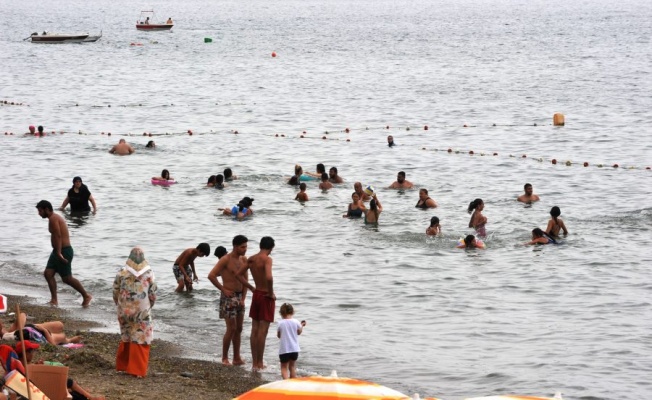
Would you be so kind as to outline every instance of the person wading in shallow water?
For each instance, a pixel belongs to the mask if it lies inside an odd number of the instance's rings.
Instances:
[[[53,213],[53,209],[51,203],[45,200],[41,200],[36,206],[39,215],[44,219],[49,219],[49,231],[51,234],[51,244],[53,249],[44,272],[44,275],[49,287],[51,295],[51,299],[49,303],[54,306],[58,306],[57,289],[55,274],[59,274],[63,282],[72,287],[82,295],[83,299],[82,306],[86,307],[90,305],[93,296],[87,293],[81,283],[73,277],[71,269],[71,264],[74,254],[70,241],[68,229],[64,219],[60,216]]]

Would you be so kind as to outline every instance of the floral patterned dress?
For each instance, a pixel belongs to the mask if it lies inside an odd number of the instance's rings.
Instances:
[[[121,340],[124,342],[131,342],[139,344],[150,344],[153,338],[153,329],[150,312],[153,305],[156,299],[157,286],[154,280],[154,275],[152,270],[147,266],[137,271],[127,265],[117,273],[113,286],[113,296],[117,301],[118,317],[121,333]]]

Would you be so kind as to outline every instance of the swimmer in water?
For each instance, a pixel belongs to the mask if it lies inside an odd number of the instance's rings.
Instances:
[[[215,187],[216,175],[211,175],[208,179],[207,184],[206,182],[206,187]]]
[[[168,180],[166,181],[174,180],[170,175],[169,171],[167,169],[163,169],[161,173],[161,176],[156,177],[152,177],[152,179],[157,180]]]
[[[526,245],[530,245],[543,244],[541,245],[550,244],[556,244],[556,241],[539,228],[536,228],[532,230],[532,240],[524,244]]]
[[[519,196],[517,199],[517,201],[528,204],[535,202],[540,200],[539,196],[535,194],[533,194],[533,188],[531,184],[527,182],[524,186],[524,194]]]
[[[295,200],[302,202],[308,201],[309,200],[308,196],[306,192],[306,187],[307,187],[305,183],[301,183],[299,186],[300,190],[300,192],[296,194]]]
[[[486,233],[485,226],[488,219],[481,213],[484,208],[484,204],[482,199],[477,198],[470,203],[467,211],[472,214],[469,223],[468,227],[475,229],[477,234],[482,237],[486,237]]]
[[[477,248],[480,249],[484,249],[484,244],[480,241],[476,239],[474,235],[468,235],[455,247],[459,248],[468,249],[473,249]]]
[[[329,181],[329,176],[328,174],[324,172],[321,176],[321,182],[319,185],[319,189],[325,191],[333,188],[333,184]]]
[[[569,233],[563,221],[559,217],[561,213],[559,206],[554,206],[550,211],[551,218],[548,222],[545,232],[551,237],[558,237],[561,229],[565,237]]]
[[[439,234],[441,234],[441,230],[440,221],[438,217],[437,216],[433,216],[430,221],[430,225],[426,230],[426,234],[430,236],[435,236]]]

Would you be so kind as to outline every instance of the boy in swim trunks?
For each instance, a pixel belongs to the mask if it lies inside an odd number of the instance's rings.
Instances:
[[[275,246],[274,239],[270,237],[263,237],[260,242],[260,252],[249,258],[246,264],[240,267],[236,275],[237,279],[246,287],[253,291],[253,296],[249,315],[252,319],[251,342],[251,349],[253,361],[252,368],[255,371],[264,369],[263,357],[265,348],[265,343],[270,323],[274,321],[275,301],[276,297],[273,290],[272,259],[270,255]],[[242,274],[250,269],[256,286],[254,288]]]
[[[173,272],[178,283],[178,285],[174,292],[180,293],[183,292],[185,287],[188,292],[192,291],[193,282],[199,282],[194,263],[195,257],[207,257],[210,253],[210,246],[206,243],[201,243],[195,248],[190,248],[183,251],[176,260],[173,267]]]
[[[248,239],[242,235],[238,235],[233,238],[233,250],[229,253],[220,257],[217,263],[208,275],[208,279],[221,291],[219,307],[219,317],[225,320],[226,328],[222,343],[222,365],[240,365],[245,364],[240,355],[241,336],[243,325],[247,289],[235,276],[241,266],[245,266],[247,261],[246,255]],[[233,363],[229,362],[228,354],[231,343],[233,344]],[[243,279],[248,280],[248,274],[245,269]],[[218,280],[218,276],[222,276],[222,284]]]
[[[50,305],[58,306],[57,289],[57,283],[55,278],[55,274],[59,274],[63,282],[72,287],[82,295],[83,299],[82,306],[87,307],[90,303],[93,297],[87,293],[81,283],[72,275],[71,264],[74,254],[73,249],[70,243],[69,232],[65,220],[60,216],[53,213],[53,209],[51,203],[45,200],[41,200],[36,206],[39,216],[49,220],[49,231],[51,234],[51,244],[53,249],[49,258],[44,274],[46,280],[48,284],[51,295]]]

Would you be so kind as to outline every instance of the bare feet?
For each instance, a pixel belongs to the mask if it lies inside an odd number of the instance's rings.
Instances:
[[[82,307],[84,307],[84,308],[88,307],[93,299],[92,295],[88,294],[87,296],[82,299],[84,299],[82,303]]]
[[[231,366],[232,365],[228,359],[229,358],[223,358],[222,361],[222,365],[229,366]]]
[[[58,302],[55,300],[52,300],[46,304],[50,306],[53,307],[58,307]]]
[[[245,361],[239,358],[240,359],[234,359],[233,361],[233,365],[237,366],[242,365],[246,364],[245,363]]]

